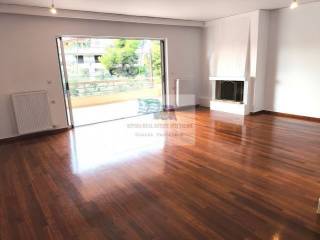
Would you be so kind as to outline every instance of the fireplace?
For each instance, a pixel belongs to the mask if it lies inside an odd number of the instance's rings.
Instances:
[[[243,103],[244,81],[224,81],[220,80],[222,81],[216,81],[216,99],[219,100],[224,100],[236,102]]]

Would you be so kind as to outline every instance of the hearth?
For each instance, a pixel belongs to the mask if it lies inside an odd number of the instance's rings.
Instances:
[[[216,100],[224,100],[236,102],[243,103],[244,83],[243,81],[230,81],[218,80],[220,81],[215,81],[216,83],[216,92],[215,97],[216,95]]]

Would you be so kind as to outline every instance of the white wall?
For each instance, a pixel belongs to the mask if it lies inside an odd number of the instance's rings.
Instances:
[[[256,46],[254,54],[251,58],[255,58],[256,65],[254,69],[256,73],[251,73],[251,76],[255,76],[253,79],[254,83],[252,100],[253,106],[252,104],[251,112],[256,112],[264,110],[264,103],[265,101],[264,96],[266,81],[267,81],[266,76],[267,67],[268,51],[268,43],[269,29],[270,15],[270,11],[264,10],[260,10],[258,18],[257,34],[256,32],[257,39]]]
[[[241,18],[250,18],[251,22],[250,73],[253,92],[249,94],[252,98],[251,102],[250,111],[254,112],[265,110],[320,118],[320,115],[320,30],[320,2],[305,4],[294,10],[290,10],[289,8],[270,11],[257,11],[250,13],[234,16],[209,22],[204,30],[203,47],[204,66],[199,94],[200,104],[207,106],[213,95],[210,89],[213,89],[212,83],[207,80],[210,72],[210,60],[211,56],[214,51],[214,40],[216,36],[216,26],[227,19],[236,22]]]
[[[0,27],[1,31],[0,42],[0,60],[0,139],[15,136],[17,135],[17,131],[10,99],[10,94],[15,92],[39,90],[48,90],[50,100],[56,100],[55,104],[50,106],[53,119],[53,123],[59,128],[65,127],[66,123],[57,54],[55,37],[61,35],[80,35],[159,38],[165,38],[167,42],[169,93],[173,93],[174,83],[176,78],[181,79],[181,84],[185,84],[184,94],[197,94],[197,91],[200,73],[201,54],[200,54],[202,34],[202,28],[191,27],[156,25],[86,20],[82,20],[46,17],[3,14],[0,14]],[[48,81],[53,82],[48,85]]]
[[[245,16],[243,17],[239,17],[235,20],[232,18],[226,18],[215,21],[212,26],[214,31],[213,35],[214,39],[210,44],[213,44],[213,50],[210,54],[209,74],[213,77],[244,77],[246,74],[246,65],[248,50],[249,42],[250,22],[250,18]]]
[[[294,11],[287,9],[272,11],[270,21],[270,26],[268,56],[267,80],[265,95],[265,109],[273,111],[320,118],[320,2],[308,4],[302,5]]]

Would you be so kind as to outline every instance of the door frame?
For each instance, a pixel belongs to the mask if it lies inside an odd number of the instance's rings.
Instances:
[[[68,127],[73,128],[75,127],[74,122],[72,107],[71,97],[68,79],[68,75],[66,65],[65,55],[64,51],[63,38],[84,38],[107,39],[120,39],[141,40],[158,40],[160,43],[161,62],[161,66],[162,96],[162,111],[166,111],[168,108],[168,99],[167,92],[168,94],[167,69],[167,38],[156,38],[134,37],[118,37],[114,36],[110,37],[102,36],[96,36],[74,35],[62,35],[56,37],[56,43],[59,66],[61,82],[64,98],[65,107],[65,111]],[[110,121],[114,121],[112,120],[106,120],[105,122]],[[116,120],[121,120],[119,119],[113,119]],[[96,124],[95,122],[91,124]]]
[[[65,111],[67,122],[68,127],[73,128],[74,128],[73,113],[72,111],[71,98],[67,72],[66,63],[63,44],[62,37],[57,37],[56,39],[57,49],[58,59],[60,74],[61,82],[64,98]]]

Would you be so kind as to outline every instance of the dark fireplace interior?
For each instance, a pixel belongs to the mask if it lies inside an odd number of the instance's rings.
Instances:
[[[243,103],[243,99],[244,83],[243,81],[216,81],[216,99],[219,100],[226,100]]]

